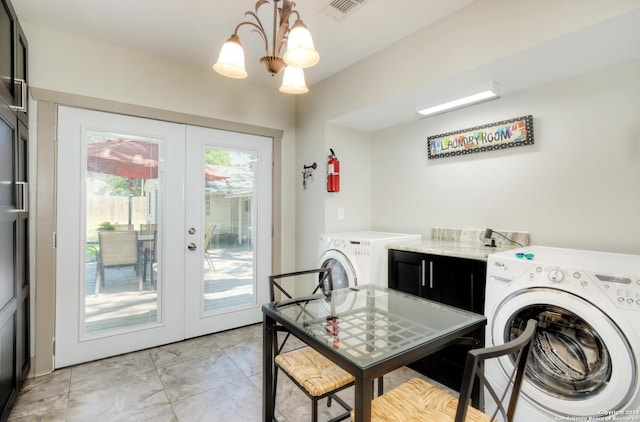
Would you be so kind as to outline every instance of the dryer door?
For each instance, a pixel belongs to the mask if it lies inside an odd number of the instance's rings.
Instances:
[[[337,289],[349,287],[358,285],[354,264],[341,252],[335,249],[326,250],[320,257],[318,264],[319,268],[331,268],[332,272],[333,288]]]
[[[547,410],[553,414],[600,418],[603,411],[622,409],[629,401],[637,381],[635,357],[627,339],[616,323],[595,305],[571,293],[549,288],[532,288],[518,291],[503,300],[489,324],[491,335],[490,343],[497,345],[516,337],[521,333],[528,319],[538,319],[539,327],[522,388],[522,397],[538,408]],[[500,360],[499,375],[504,382],[513,369],[512,357],[505,357]]]

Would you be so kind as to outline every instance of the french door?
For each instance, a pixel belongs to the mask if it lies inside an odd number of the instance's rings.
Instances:
[[[55,368],[172,342],[260,321],[260,305],[267,300],[267,283],[271,260],[271,138],[67,107],[58,107],[58,153],[56,315]]]

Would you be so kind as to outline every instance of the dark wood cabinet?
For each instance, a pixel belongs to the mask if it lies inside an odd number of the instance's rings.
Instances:
[[[0,101],[4,103],[3,106],[8,106],[15,112],[25,125],[29,125],[26,118],[27,88],[27,41],[9,0],[0,0]]]
[[[18,394],[22,381],[29,371],[30,357],[29,323],[30,315],[29,257],[28,166],[28,117],[26,108],[27,42],[8,0],[0,0],[0,225],[0,420],[6,420]]]
[[[484,314],[484,298],[486,279],[486,263],[482,261],[453,257],[395,250],[388,250],[388,277],[389,287],[404,292],[449,305]],[[448,347],[409,366],[452,389],[459,390],[465,365],[466,354],[472,345],[462,344]],[[484,330],[480,330],[472,335],[480,346],[484,346]]]
[[[13,105],[15,102],[14,94],[15,90],[14,84],[15,74],[15,56],[14,51],[15,45],[16,23],[15,15],[11,6],[6,0],[0,0],[0,98],[4,103]]]
[[[15,39],[16,43],[15,48],[15,80],[14,82],[16,102],[15,106],[18,118],[25,127],[29,126],[27,109],[28,97],[27,91],[28,83],[28,53],[27,55],[28,45],[26,37],[19,23],[16,23],[16,34]]]

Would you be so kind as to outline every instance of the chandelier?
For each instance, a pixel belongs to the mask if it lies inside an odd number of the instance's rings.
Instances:
[[[294,10],[295,2],[287,0],[272,0],[273,6],[273,33],[271,47],[265,28],[257,14],[259,9],[266,4],[272,3],[268,0],[257,0],[254,10],[245,12],[245,17],[253,18],[237,25],[233,34],[225,43],[221,49],[218,60],[212,67],[215,71],[225,76],[239,79],[246,78],[247,74],[244,64],[244,52],[238,34],[239,28],[246,25],[253,27],[252,31],[260,35],[265,44],[265,56],[259,60],[263,67],[274,76],[284,70],[283,82],[279,91],[290,94],[300,94],[308,92],[304,78],[303,68],[311,67],[319,61],[319,55],[314,47],[311,35],[307,28],[302,21],[298,12]],[[283,47],[286,43],[287,48],[284,56],[280,57]],[[295,15],[296,19],[293,26],[289,26],[290,20]],[[278,2],[282,2],[282,6],[278,7]]]

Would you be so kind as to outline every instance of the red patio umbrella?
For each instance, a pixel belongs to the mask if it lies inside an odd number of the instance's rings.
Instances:
[[[153,142],[119,138],[87,145],[87,171],[115,175],[131,179],[156,179],[158,175],[158,144]],[[205,180],[212,181],[225,179],[230,177],[221,173],[209,165],[205,165]]]
[[[87,144],[87,170],[91,172],[115,175],[128,178],[131,189],[133,179],[158,179],[158,144],[154,142],[121,138],[117,138],[101,142]],[[205,165],[205,180],[212,181],[225,179],[230,177],[220,173],[209,165]],[[131,224],[131,196],[130,192],[129,203],[129,224]]]
[[[108,141],[93,143],[87,145],[87,170],[93,172],[116,175],[132,179],[153,179],[157,178],[158,166],[158,144],[153,142],[149,142],[126,139],[113,139]]]

